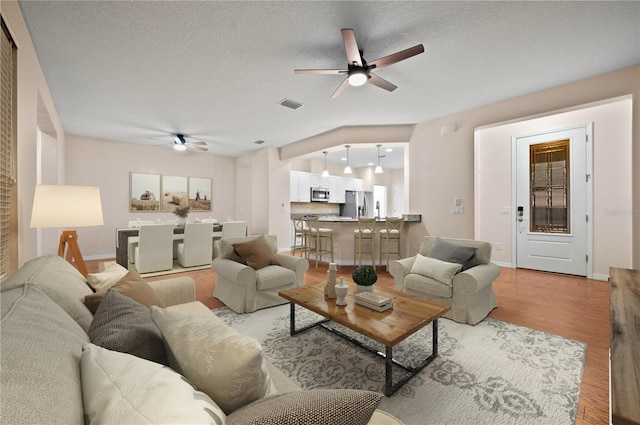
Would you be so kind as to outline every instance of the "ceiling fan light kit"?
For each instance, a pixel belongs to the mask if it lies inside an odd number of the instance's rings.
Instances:
[[[359,49],[353,29],[341,29],[345,51],[348,60],[347,69],[295,69],[294,72],[298,74],[346,74],[347,78],[341,83],[331,96],[331,99],[335,99],[349,86],[361,86],[368,82],[376,86],[389,91],[395,90],[397,86],[382,78],[372,72],[373,69],[385,67],[424,52],[424,46],[420,44],[384,57],[375,60],[368,63],[363,56],[363,51]]]

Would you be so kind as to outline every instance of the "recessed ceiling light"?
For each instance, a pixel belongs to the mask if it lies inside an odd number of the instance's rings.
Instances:
[[[387,148],[386,147],[385,152],[391,152],[394,150],[391,148]]]
[[[341,159],[342,161],[346,161],[348,159],[346,157],[342,157]]]

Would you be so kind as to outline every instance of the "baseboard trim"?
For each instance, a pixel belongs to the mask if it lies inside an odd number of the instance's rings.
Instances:
[[[605,281],[609,281],[609,275],[597,274],[593,274],[591,278],[594,280]]]
[[[509,268],[514,268],[512,264],[508,262],[494,261],[491,262],[500,267]]]

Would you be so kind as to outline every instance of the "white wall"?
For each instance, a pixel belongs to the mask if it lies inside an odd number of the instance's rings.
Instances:
[[[511,257],[513,215],[503,215],[500,209],[504,206],[512,206],[511,189],[512,166],[511,159],[511,137],[558,129],[593,122],[593,200],[594,210],[591,218],[593,227],[593,276],[606,280],[610,266],[628,268],[632,266],[632,135],[632,99],[627,97],[607,103],[524,121],[480,129],[476,133],[475,156],[476,219],[475,234],[476,239],[491,241],[494,245],[493,260],[509,265],[515,264],[515,259]],[[500,252],[495,249],[495,242],[501,242],[504,247]]]
[[[77,228],[80,248],[84,257],[89,259],[115,257],[116,228],[127,227],[129,221],[137,218],[171,220],[176,218],[171,212],[129,212],[129,172],[137,172],[180,176],[207,177],[212,179],[212,211],[200,212],[191,212],[188,217],[188,222],[198,218],[214,217],[221,221],[235,215],[236,159],[194,152],[177,152],[169,148],[137,145],[70,135],[67,135],[66,176],[66,183],[100,187],[104,219],[104,226]]]
[[[37,256],[37,230],[29,228],[33,199],[38,173],[38,150],[37,143],[39,126],[56,140],[59,155],[64,155],[65,135],[50,93],[18,4],[15,0],[1,0],[0,5],[0,13],[5,20],[10,33],[17,46],[17,111],[18,201],[18,266]],[[65,165],[60,162],[61,168]]]

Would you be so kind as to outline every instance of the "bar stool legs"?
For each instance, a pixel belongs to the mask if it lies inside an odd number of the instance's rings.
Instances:
[[[307,217],[305,221],[308,229],[307,246],[307,259],[310,252],[315,255],[316,269],[318,266],[318,262],[322,260],[322,256],[325,255],[330,254],[332,263],[334,262],[333,245],[333,229],[321,228],[319,225],[319,217]]]
[[[362,256],[363,254],[371,256],[371,264],[374,268],[376,264],[375,259],[375,250],[374,246],[375,236],[375,230],[376,218],[368,218],[358,217],[358,228],[354,232],[354,265],[362,265]],[[369,242],[371,246],[371,250],[368,252],[364,252],[364,244]]]
[[[395,256],[397,260],[401,258],[401,234],[404,221],[403,217],[396,218],[392,217],[386,217],[386,228],[380,230],[380,239],[379,243],[380,255],[380,260],[382,263],[383,253],[386,260],[386,270],[389,271],[389,256]],[[392,251],[393,245],[395,245],[396,250]],[[383,247],[385,248],[383,252]]]

